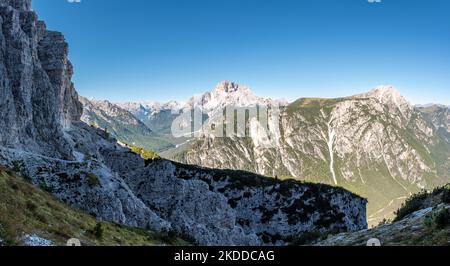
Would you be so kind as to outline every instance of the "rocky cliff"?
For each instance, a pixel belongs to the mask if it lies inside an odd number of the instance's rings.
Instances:
[[[434,125],[437,130],[441,131],[441,133],[450,143],[450,107],[441,105],[431,105],[427,107],[419,107],[418,110],[420,110],[430,122]]]
[[[72,73],[72,67],[67,58],[68,47],[62,34],[47,30],[45,24],[37,19],[36,15],[31,9],[30,0],[14,1],[0,0],[0,108],[2,115],[0,122],[0,144],[16,148],[25,147],[44,153],[71,158],[70,150],[63,133],[70,125],[71,121],[79,119],[82,111],[77,94],[71,81]]]
[[[358,230],[366,227],[365,216],[366,200],[347,191],[329,186],[305,184],[293,181],[277,181],[253,174],[232,171],[228,172],[185,166],[165,160],[145,160],[119,144],[104,131],[81,122],[82,108],[71,80],[72,68],[67,58],[68,47],[60,33],[46,30],[45,25],[30,8],[30,0],[0,0],[0,110],[2,115],[0,122],[0,163],[19,173],[36,186],[51,193],[55,197],[100,219],[161,232],[173,231],[193,239],[201,245],[244,245],[285,244],[300,234],[311,230],[328,231]]]
[[[163,149],[174,147],[172,143],[157,132],[153,132],[149,127],[127,110],[124,109],[119,106],[108,101],[101,101],[93,99],[89,100],[83,97],[80,97],[80,101],[83,106],[83,113],[81,119],[85,123],[105,130],[112,136],[125,143],[134,145],[157,152]]]

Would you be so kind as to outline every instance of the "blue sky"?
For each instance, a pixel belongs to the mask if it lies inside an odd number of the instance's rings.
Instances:
[[[363,92],[375,86],[385,84],[395,85],[412,103],[436,102],[450,104],[450,0],[384,0],[380,3],[370,3],[366,0],[128,0],[83,0],[79,3],[71,3],[67,0],[34,0],[33,7],[52,30],[62,31],[70,45],[70,57],[75,69],[74,83],[81,95],[114,101],[167,100],[184,100],[195,94],[212,89],[219,80],[231,80],[250,86],[258,95],[293,100],[300,97],[338,97]]]

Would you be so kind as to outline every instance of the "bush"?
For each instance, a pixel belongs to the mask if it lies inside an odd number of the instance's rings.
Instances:
[[[390,224],[392,223],[391,220],[385,218],[377,225],[380,226]]]
[[[422,192],[416,194],[411,197],[404,203],[402,205],[395,213],[396,215],[396,219],[395,217],[394,222],[400,221],[401,220],[410,214],[411,214],[421,209],[423,205],[424,200],[429,196],[427,192],[426,191],[422,191]]]
[[[12,246],[17,245],[16,233],[14,230],[14,229],[9,228],[1,223],[1,220],[0,223],[0,247],[3,246]]]
[[[105,128],[104,131],[104,138],[107,140],[111,139],[110,138],[110,133],[109,133],[107,128]]]
[[[148,160],[154,160],[159,159],[159,157],[155,152],[147,150],[143,148],[133,145],[131,145],[127,144],[127,145],[133,153],[135,153],[141,156],[143,159]]]
[[[171,229],[167,231],[160,232],[158,236],[161,239],[165,242],[169,243],[173,243],[177,241],[177,239],[180,239],[188,243],[193,246],[199,246],[198,242],[194,237],[187,233],[183,231],[177,231],[173,229]]]
[[[450,222],[450,213],[449,209],[444,209],[438,213],[434,219],[434,223],[437,229],[442,229],[448,226]]]
[[[319,240],[323,240],[327,238],[328,234],[329,233],[322,233],[318,231],[313,231],[311,232],[306,232],[301,235],[291,243],[291,245],[296,246],[301,246],[310,244]]]
[[[432,228],[434,224],[434,219],[433,215],[427,215],[426,217],[425,215],[424,224],[427,228]]]
[[[36,204],[35,204],[32,202],[28,200],[26,203],[26,208],[32,212],[34,212],[38,209],[37,208]]]
[[[12,164],[13,166],[12,171],[16,173],[20,173],[22,170],[22,163],[19,161],[13,161]]]
[[[91,187],[96,187],[100,185],[100,183],[99,179],[96,175],[92,173],[88,173],[87,176],[88,180],[86,181],[88,181],[88,185]]]
[[[101,223],[97,223],[95,227],[94,228],[94,234],[96,238],[100,240],[103,239],[104,232],[103,225]]]
[[[44,182],[40,182],[39,187],[44,191],[51,194],[52,192],[53,194],[53,188],[43,181]]]
[[[13,190],[18,191],[19,190],[19,186],[15,183],[11,183],[10,186]]]
[[[442,201],[447,204],[450,204],[450,188],[446,187],[445,186],[442,196]]]
[[[177,232],[174,230],[168,230],[170,231],[162,232],[161,233],[160,238],[165,242],[170,243],[175,242],[178,236]]]

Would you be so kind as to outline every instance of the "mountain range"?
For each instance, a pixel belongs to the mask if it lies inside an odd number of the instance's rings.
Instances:
[[[232,135],[224,137],[217,137],[205,134],[185,138],[181,141],[172,141],[173,145],[169,149],[145,146],[159,152],[161,156],[183,163],[221,169],[243,170],[280,179],[292,178],[304,181],[341,186],[368,199],[368,222],[372,225],[393,217],[394,213],[409,196],[424,189],[431,189],[444,184],[450,180],[450,109],[442,105],[412,106],[393,86],[381,86],[362,94],[334,99],[310,98],[301,98],[291,103],[258,97],[247,87],[228,81],[222,81],[213,90],[198,97],[194,97],[184,104],[176,103],[146,105],[138,104],[116,104],[122,109],[129,112],[144,123],[150,129],[157,128],[156,133],[161,135],[166,139],[174,139],[170,132],[171,126],[184,110],[188,112],[197,106],[201,106],[205,123],[210,125],[214,122],[208,121],[216,114],[221,114],[226,107],[246,107],[270,105],[280,105],[278,124],[271,127],[270,135],[275,145],[267,148],[262,140],[267,137],[258,131],[242,136]],[[248,128],[253,127],[249,118],[246,122]]]

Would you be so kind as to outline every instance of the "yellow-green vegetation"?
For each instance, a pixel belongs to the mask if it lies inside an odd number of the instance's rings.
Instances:
[[[338,103],[346,99],[338,98],[334,99],[316,98],[302,98],[288,105],[286,110],[288,114],[292,115],[294,113],[298,112],[306,118],[308,118],[311,122],[314,117],[320,117],[320,110],[326,110],[331,108]]]
[[[98,177],[94,174],[93,173],[89,173],[87,174],[88,182],[89,186],[91,187],[95,187],[100,186],[100,181]]]
[[[56,200],[50,195],[36,188],[23,179],[7,169],[0,167],[0,237],[6,245],[21,245],[20,237],[26,234],[35,234],[43,238],[50,240],[56,245],[65,245],[67,240],[71,238],[79,238],[83,245],[128,246],[179,245],[185,245],[189,243],[169,234],[160,234],[140,229],[132,228],[107,222],[100,222],[93,217],[70,207]]]
[[[127,145],[130,149],[133,152],[140,155],[143,159],[148,160],[153,160],[160,159],[159,155],[158,155],[154,152],[134,145],[128,144]]]

